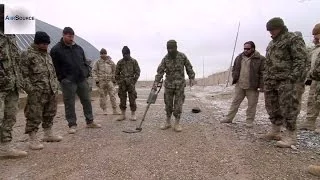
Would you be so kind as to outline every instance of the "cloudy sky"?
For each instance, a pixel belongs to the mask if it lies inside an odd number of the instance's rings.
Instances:
[[[92,0],[88,1],[70,0],[34,0],[36,7],[36,18],[60,28],[67,26],[73,27],[76,34],[90,42],[99,50],[103,47],[107,49],[110,55],[116,63],[121,57],[121,50],[124,45],[130,46],[132,57],[137,59],[141,67],[141,80],[147,79],[153,79],[158,65],[166,52],[166,40],[175,39],[178,43],[178,49],[189,57],[198,77],[203,77],[203,61],[205,76],[227,69],[230,64],[238,23],[241,22],[239,37],[235,54],[241,53],[244,41],[253,40],[256,44],[257,50],[264,54],[267,45],[271,37],[265,29],[265,24],[270,18],[278,16],[282,17],[290,31],[301,31],[307,43],[311,41],[311,31],[314,25],[320,22],[319,15],[320,0],[307,0],[303,3],[298,0],[177,0]]]

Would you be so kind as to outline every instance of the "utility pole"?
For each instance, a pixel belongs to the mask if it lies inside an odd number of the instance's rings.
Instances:
[[[231,70],[232,65],[235,51],[238,38],[240,26],[240,22],[239,20],[238,28],[235,41],[234,45],[233,52],[230,65],[229,70],[228,77],[226,85],[227,88],[229,82]]]

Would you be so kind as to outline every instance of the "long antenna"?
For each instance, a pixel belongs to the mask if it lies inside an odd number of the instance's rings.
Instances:
[[[233,52],[230,65],[229,70],[228,77],[226,85],[227,88],[229,81],[230,77],[231,69],[233,62],[234,55],[235,51],[238,38],[240,26],[240,22],[239,20],[238,28],[237,32],[234,46],[233,51]]]

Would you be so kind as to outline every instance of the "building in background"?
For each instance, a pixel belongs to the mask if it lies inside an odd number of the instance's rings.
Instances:
[[[59,28],[49,24],[40,20],[36,20],[36,31],[43,31],[47,33],[50,37],[51,38],[51,42],[49,46],[49,50],[58,42],[59,42],[62,36],[62,29]],[[82,38],[76,35],[75,36],[75,42],[80,45],[83,49],[85,53],[86,58],[90,60],[95,60],[99,58],[99,50]],[[32,34],[17,34],[17,43],[21,51],[23,51],[27,49],[33,41],[34,39],[34,35]]]

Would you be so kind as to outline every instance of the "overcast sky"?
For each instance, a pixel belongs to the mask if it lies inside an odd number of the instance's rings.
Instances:
[[[255,42],[258,50],[264,55],[266,46],[270,40],[270,36],[265,27],[266,22],[271,18],[278,16],[283,18],[290,31],[302,31],[306,42],[311,42],[311,32],[314,25],[320,22],[319,14],[320,0],[306,0],[303,4],[297,0],[175,0],[92,0],[88,1],[70,0],[36,0],[36,18],[63,29],[67,25],[73,28],[76,34],[91,43],[99,50],[103,47],[107,49],[110,55],[116,63],[122,56],[120,51],[125,44],[131,49],[131,55],[138,60],[141,68],[141,75],[140,80],[153,79],[158,65],[166,52],[166,41],[174,38],[178,43],[178,49],[187,55],[194,67],[197,77],[203,77],[203,60],[205,77],[215,72],[224,71],[229,67],[238,24],[241,20],[240,32],[235,56],[242,51],[244,42],[250,40]]]

